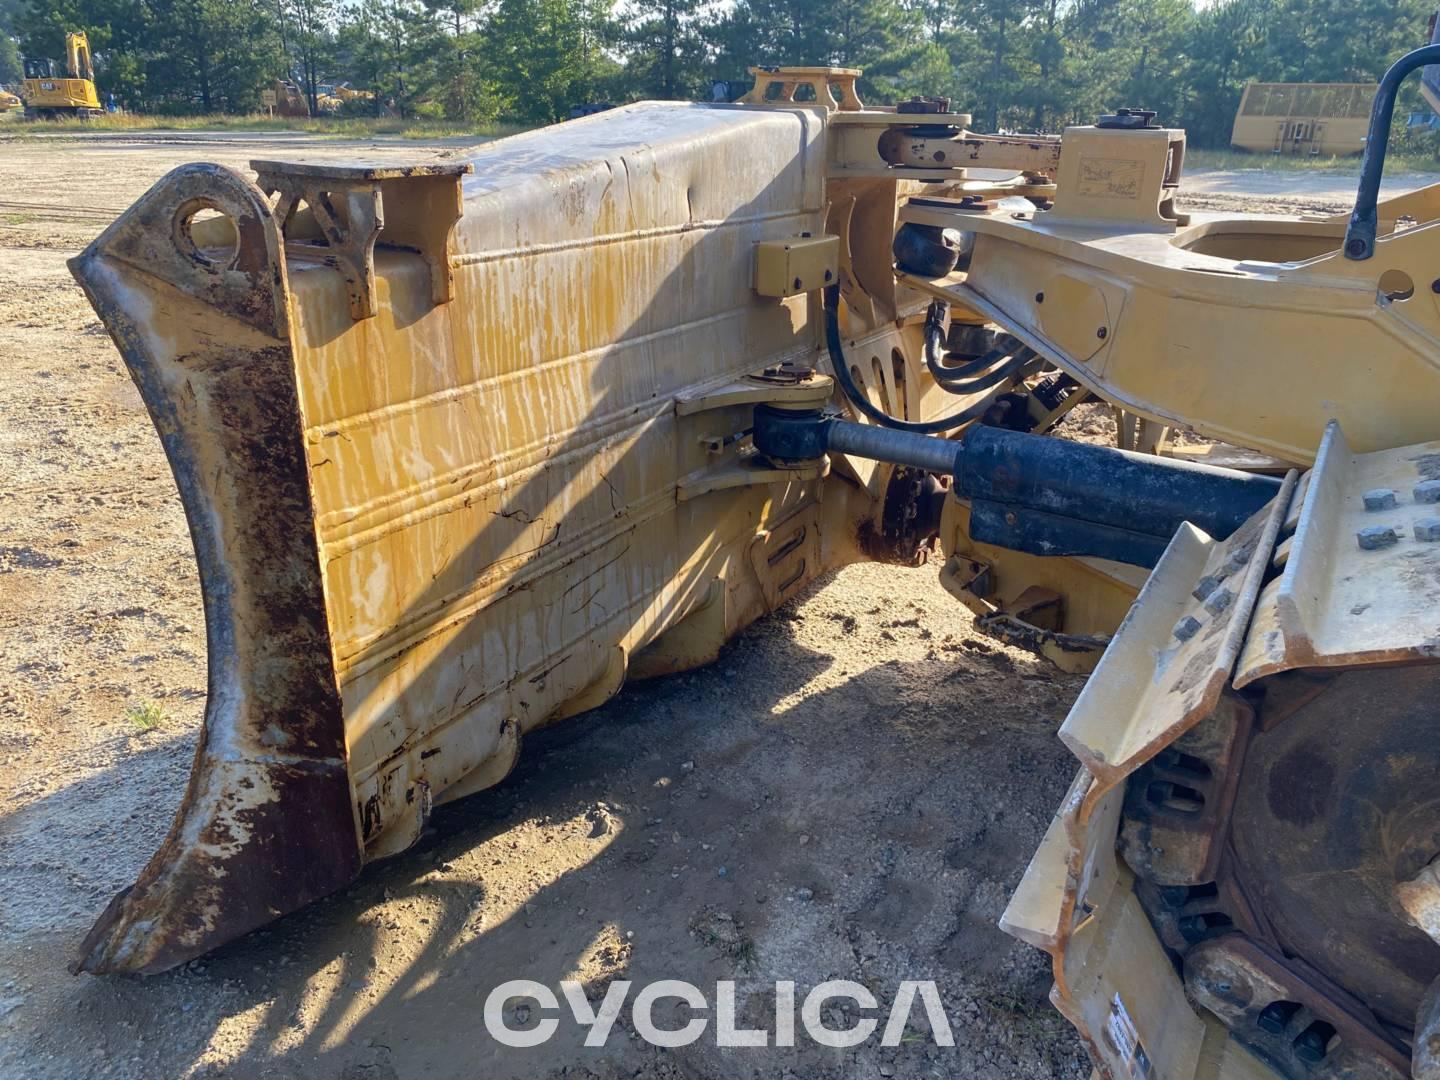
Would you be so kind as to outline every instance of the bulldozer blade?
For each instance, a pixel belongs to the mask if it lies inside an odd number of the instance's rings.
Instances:
[[[829,461],[780,466],[756,458],[743,437],[756,401],[818,407],[831,397],[831,381],[814,372],[816,309],[805,294],[761,297],[750,285],[756,244],[825,230],[822,121],[804,110],[717,110],[650,102],[488,145],[460,165],[334,166],[256,162],[259,184],[220,165],[186,165],[163,179],[70,264],[129,367],[167,453],[192,533],[206,614],[209,692],[193,773],[168,837],[132,886],[116,897],[82,945],[77,971],[161,972],[346,885],[367,862],[402,851],[420,836],[433,805],[498,783],[512,768],[525,732],[604,702],[627,677],[682,670],[712,660],[727,639],[833,566],[863,557],[858,536],[879,524],[888,469],[831,482]],[[902,343],[893,321],[870,333],[883,356]]]

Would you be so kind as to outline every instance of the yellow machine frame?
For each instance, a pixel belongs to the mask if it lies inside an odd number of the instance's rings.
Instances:
[[[118,895],[85,942],[77,966],[94,972],[163,970],[346,884],[365,863],[412,845],[435,805],[499,783],[532,730],[603,703],[628,678],[680,671],[715,658],[724,641],[834,566],[867,558],[917,565],[937,554],[943,583],[990,630],[1082,671],[1102,663],[1062,733],[1081,771],[1003,925],[1055,956],[1055,1002],[1079,1027],[1104,1075],[1243,1079],[1264,1069],[1213,1015],[1195,1012],[1114,851],[1125,778],[1206,718],[1236,707],[1235,688],[1303,668],[1421,662],[1434,655],[1432,579],[1440,578],[1440,544],[1425,545],[1424,505],[1396,507],[1384,553],[1354,543],[1374,487],[1406,492],[1440,455],[1440,244],[1440,185],[1380,203],[1374,257],[1345,257],[1342,219],[1180,213],[1185,134],[1128,111],[1054,136],[980,136],[945,101],[867,108],[855,94],[853,69],[758,69],[749,105],[644,102],[478,147],[455,164],[387,168],[254,162],[258,181],[217,165],[174,170],[70,264],[123,354],[164,440],[191,525],[206,603],[211,677],[203,741],[175,828],[133,887]],[[756,452],[754,409],[861,412],[858,399],[904,423],[988,410],[1041,433],[1088,396],[1122,409],[1133,446],[1158,449],[1157,430],[1176,424],[1269,455],[1287,477],[1270,504],[1227,541],[1184,525],[1155,569],[974,537],[975,505],[948,498],[915,470],[841,452],[789,460]],[[948,304],[951,334],[998,327],[1033,358],[968,397],[945,392],[924,354],[933,301]],[[929,229],[957,254],[939,273],[895,266],[900,233]],[[1061,395],[1038,407],[1035,390],[1052,375]],[[1010,180],[978,180],[971,169],[1004,169]],[[1357,602],[1357,580],[1385,603]]]

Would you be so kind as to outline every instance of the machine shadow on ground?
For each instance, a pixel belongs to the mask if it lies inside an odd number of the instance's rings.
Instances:
[[[600,710],[532,736],[515,772],[499,787],[439,810],[416,848],[367,868],[353,887],[162,977],[75,981],[65,1020],[100,1047],[116,1044],[115,1015],[128,1016],[141,1032],[180,1008],[186,1034],[164,1050],[162,1072],[274,1076],[545,1075],[576,1065],[599,1075],[738,1076],[790,1067],[807,1077],[852,1075],[859,1061],[890,1064],[900,1075],[1035,1075],[1034,1045],[1043,1046],[1043,1073],[1083,1075],[1083,1053],[1045,1000],[1049,976],[1043,957],[1003,936],[994,924],[1074,770],[1052,733],[1078,683],[973,636],[935,634],[927,624],[954,622],[876,603],[852,615],[831,609],[839,590],[816,587],[797,605],[752,627],[708,670],[633,684]],[[938,1049],[918,1027],[901,1047],[843,1051],[817,1047],[716,1050],[712,1033],[686,1049],[655,1051],[633,1037],[627,1009],[605,1047],[590,1050],[566,1012],[555,1038],[528,1051],[501,1047],[483,1030],[482,1009],[490,989],[510,978],[584,981],[594,1001],[612,979],[685,978],[712,998],[716,979],[735,979],[743,1025],[773,1029],[773,981],[851,978],[874,986],[885,1005],[900,978],[935,978],[941,987],[958,1045]],[[860,666],[815,641],[910,636],[922,658]],[[487,883],[487,873],[518,858],[535,862],[534,885],[523,894]],[[655,1016],[660,1027],[684,1024],[667,1002]],[[189,1004],[217,985],[224,994],[198,1007]],[[21,813],[54,814],[53,798]],[[56,799],[86,797],[84,781]]]

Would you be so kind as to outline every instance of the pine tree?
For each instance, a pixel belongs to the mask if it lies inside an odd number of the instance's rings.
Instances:
[[[632,0],[623,34],[623,47],[632,83],[642,96],[669,99],[698,96],[705,84],[707,50],[703,34],[701,0]]]

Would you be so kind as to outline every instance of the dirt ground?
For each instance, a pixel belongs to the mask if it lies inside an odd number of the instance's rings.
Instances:
[[[89,923],[160,842],[182,791],[206,697],[203,617],[187,531],[167,466],[135,388],[63,262],[172,166],[200,158],[236,165],[271,155],[414,159],[450,149],[237,137],[0,141],[0,1075],[8,1077],[168,1076],[311,1077],[376,1080],[413,1076],[578,1077],[1084,1077],[1089,1069],[1076,1038],[1048,1005],[1045,959],[994,927],[1075,768],[1053,734],[1082,682],[975,635],[969,615],[937,586],[934,569],[849,568],[742,636],[711,669],[629,687],[606,707],[531,740],[517,772],[499,788],[440,812],[417,848],[366,870],[355,887],[174,973],[147,978],[72,977],[64,971]],[[736,979],[742,1018],[764,1027],[775,980],[856,979],[888,999],[902,978],[938,980],[957,1046],[938,1049],[920,1021],[902,1046],[718,1049],[709,1035],[685,1049],[654,1051],[622,1020],[604,1048],[585,1048],[573,1023],[537,1049],[506,1049],[484,1035],[480,1010],[491,987],[511,978],[587,981],[685,979],[711,992],[717,979]],[[1246,199],[1211,189],[1204,208],[1238,208]],[[1340,209],[1309,195],[1276,208]]]

